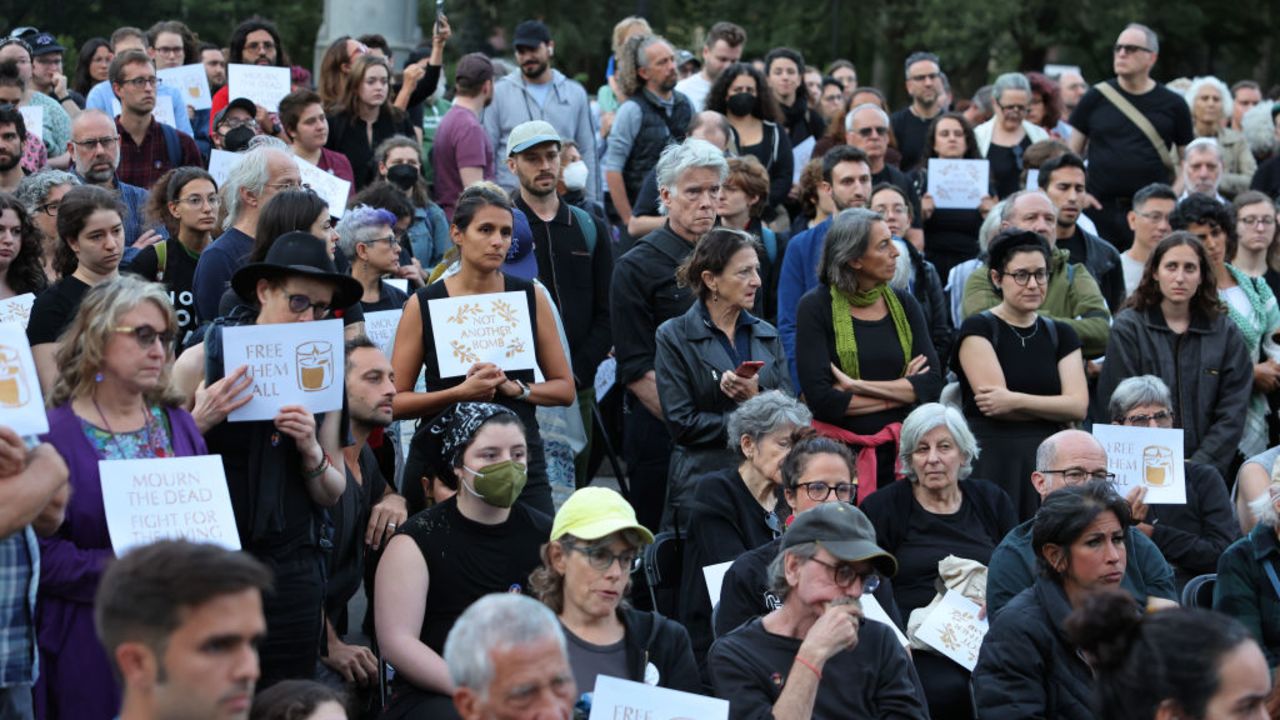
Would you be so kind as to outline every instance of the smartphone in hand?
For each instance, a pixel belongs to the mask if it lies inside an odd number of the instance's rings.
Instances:
[[[765,361],[743,361],[733,372],[740,377],[747,378],[754,377],[765,364]]]

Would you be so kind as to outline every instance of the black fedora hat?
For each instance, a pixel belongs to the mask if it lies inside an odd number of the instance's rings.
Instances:
[[[249,264],[238,270],[234,275],[231,282],[232,288],[241,298],[251,302],[256,300],[256,289],[258,280],[294,276],[311,278],[335,284],[334,296],[330,304],[333,309],[343,309],[359,301],[363,294],[363,286],[355,278],[337,272],[334,264],[328,253],[325,242],[307,232],[293,231],[280,236],[270,247],[263,262]]]

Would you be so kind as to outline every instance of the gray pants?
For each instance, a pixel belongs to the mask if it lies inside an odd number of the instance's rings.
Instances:
[[[0,688],[0,720],[33,720],[31,684],[19,684]]]

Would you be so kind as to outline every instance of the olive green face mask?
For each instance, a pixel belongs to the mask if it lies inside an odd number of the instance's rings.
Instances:
[[[470,487],[466,482],[462,483],[471,493],[490,505],[501,508],[511,508],[527,482],[527,467],[523,464],[508,460],[476,470],[463,466],[465,470],[473,475],[474,479]]]

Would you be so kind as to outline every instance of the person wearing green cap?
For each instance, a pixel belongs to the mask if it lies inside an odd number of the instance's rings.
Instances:
[[[781,551],[769,567],[770,583],[783,602],[779,608],[746,624],[714,643],[708,658],[708,668],[716,695],[730,700],[730,718],[867,718],[871,717],[928,718],[920,683],[909,657],[887,625],[863,621],[860,597],[879,586],[880,576],[896,573],[897,561],[876,544],[874,527],[861,511],[846,503],[827,503],[797,516],[782,540]]]
[[[692,693],[703,692],[687,632],[680,624],[657,613],[640,610],[621,604],[629,589],[631,570],[643,547],[653,542],[653,533],[638,523],[633,509],[617,491],[601,487],[587,487],[575,491],[556,514],[549,541],[541,547],[542,565],[530,576],[530,586],[535,595],[556,613],[567,638],[568,654],[578,689],[589,694],[598,676],[605,675]]]

